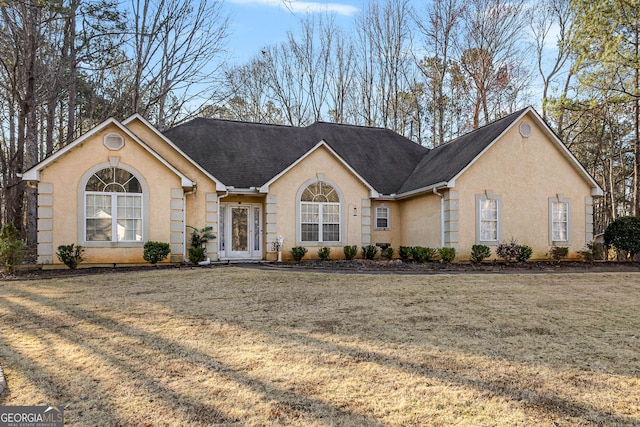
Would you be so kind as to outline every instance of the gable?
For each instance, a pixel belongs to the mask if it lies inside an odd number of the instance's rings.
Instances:
[[[259,188],[272,180],[312,150],[320,141],[324,141],[351,169],[379,194],[391,194],[396,192],[414,169],[418,162],[429,150],[414,143],[390,130],[319,122],[305,128],[210,119],[196,119],[166,131],[164,135],[205,169],[229,186],[240,188]]]
[[[403,185],[400,192],[404,197],[437,187],[454,187],[457,179],[470,168],[495,144],[507,138],[524,139],[528,138],[519,134],[518,126],[525,121],[529,127],[533,126],[539,130],[541,140],[555,148],[555,153],[559,154],[565,160],[563,167],[574,169],[589,186],[593,196],[603,195],[603,191],[597,183],[532,107],[527,107],[445,144],[432,150],[423,158],[407,181]],[[524,155],[503,160],[523,165],[535,160],[530,155]],[[507,134],[513,135],[508,138]]]
[[[192,188],[196,184],[165,159],[159,155],[127,128],[114,119],[108,119],[71,143],[40,162],[28,170],[23,175],[23,180],[32,181],[40,181],[40,173],[49,167],[62,161],[69,156],[89,146],[93,149],[84,156],[88,157],[83,164],[99,163],[99,158],[104,162],[119,161],[119,157],[137,158],[127,153],[134,149],[138,149],[147,154],[157,162],[179,177],[183,188]],[[122,139],[122,147],[112,144],[104,138],[110,135],[119,135]]]
[[[344,169],[364,185],[369,191],[371,197],[379,197],[379,193],[361,176],[352,168],[352,166],[339,156],[332,148],[327,145],[325,141],[320,141],[319,143],[285,169],[259,188],[260,192],[267,193],[271,185],[289,173],[293,169],[301,163],[307,162],[315,156],[318,152],[325,151],[331,159],[330,161],[325,160],[320,164],[314,164],[314,170],[321,170],[336,172],[336,168]]]

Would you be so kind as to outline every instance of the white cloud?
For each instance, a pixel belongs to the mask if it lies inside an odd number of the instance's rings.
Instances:
[[[274,7],[285,8],[293,12],[298,13],[332,12],[341,15],[350,16],[356,14],[359,10],[357,7],[344,4],[294,0],[230,0],[230,3]]]

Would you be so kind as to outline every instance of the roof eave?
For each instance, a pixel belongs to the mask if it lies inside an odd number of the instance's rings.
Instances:
[[[348,162],[347,162],[328,145],[325,140],[320,140],[317,144],[306,152],[287,167],[264,184],[257,189],[261,193],[268,193],[270,185],[272,184],[296,166],[314,152],[321,147],[325,147],[339,162],[355,176],[369,189],[370,197],[372,198],[376,198],[380,196],[379,192],[359,174],[354,170]]]
[[[430,185],[406,192],[398,194],[395,197],[396,200],[400,200],[416,196],[427,193],[432,193],[434,189],[446,189],[455,187],[455,180],[448,181],[444,181],[440,182]]]
[[[167,144],[180,154],[182,156],[195,167],[212,180],[216,184],[216,188],[219,190],[226,191],[227,186],[196,162],[176,145],[168,138],[145,119],[144,117],[137,113],[136,113],[123,121],[123,125],[127,125],[135,120],[139,120]]]

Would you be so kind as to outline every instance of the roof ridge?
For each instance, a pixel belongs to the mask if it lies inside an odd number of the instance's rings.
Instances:
[[[336,126],[344,126],[365,129],[379,130],[386,131],[392,131],[391,129],[383,127],[370,125],[362,125],[346,123],[327,122],[327,121],[318,120],[310,125],[306,126],[307,129],[315,125],[320,124],[324,124]],[[394,132],[401,136],[403,136],[396,132]]]
[[[303,127],[284,124],[257,122],[244,120],[226,119],[222,118],[208,117],[196,117],[192,119],[179,124],[169,129],[174,129],[194,121],[199,120],[210,122],[212,121],[221,122],[240,124],[252,125],[257,126],[262,126],[277,127],[293,129],[303,129]]]

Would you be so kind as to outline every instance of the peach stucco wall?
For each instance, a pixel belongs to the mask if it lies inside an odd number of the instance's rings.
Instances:
[[[280,235],[284,237],[283,258],[287,259],[291,258],[289,251],[293,246],[300,245],[307,247],[308,251],[306,258],[317,258],[317,250],[324,245],[307,242],[300,242],[297,235],[296,218],[298,206],[297,195],[299,190],[318,178],[334,185],[342,195],[342,241],[334,244],[326,244],[331,250],[332,259],[343,257],[343,246],[368,244],[371,240],[372,220],[369,189],[332,154],[325,148],[321,146],[301,161],[293,168],[270,185],[267,200],[276,201],[276,212],[268,212],[274,222],[267,221],[267,251],[274,236]],[[276,254],[270,253],[268,257],[273,258]],[[355,206],[357,216],[352,215]]]
[[[401,236],[400,240],[403,246],[423,246],[436,248],[442,246],[441,241],[441,202],[440,197],[432,193],[428,193],[408,199],[402,200],[400,204],[401,210]]]
[[[85,246],[85,264],[99,263],[144,262],[142,244],[132,244],[122,248],[115,245],[103,247],[91,247],[91,243],[84,242],[78,218],[83,218],[82,206],[79,206],[79,192],[85,183],[79,182],[88,170],[101,165],[107,168],[111,164],[134,170],[138,176],[142,177],[148,188],[150,219],[148,223],[148,234],[144,240],[170,241],[171,190],[181,188],[180,178],[115,126],[109,126],[93,137],[83,142],[41,171],[40,184],[41,188],[49,188],[53,191],[50,196],[53,213],[49,230],[39,232],[39,238],[46,233],[54,252],[59,245],[73,243]],[[117,151],[108,150],[103,143],[104,134],[116,132],[125,137],[125,146]],[[50,258],[54,264],[60,263],[55,255]],[[40,224],[48,219],[39,218]],[[44,216],[45,209],[41,209]]]
[[[593,234],[589,217],[591,207],[590,186],[537,124],[534,116],[522,118],[532,126],[532,134],[526,139],[519,134],[517,123],[467,170],[456,181],[454,187],[398,200],[377,200],[371,198],[370,189],[326,147],[321,145],[271,184],[267,193],[241,196],[226,193],[216,186],[216,182],[140,121],[135,119],[126,126],[154,152],[168,161],[170,165],[196,184],[195,188],[183,188],[180,177],[134,140],[128,137],[115,125],[111,125],[81,143],[42,170],[39,185],[43,192],[38,196],[43,208],[39,210],[39,259],[59,264],[54,252],[58,245],[73,243],[85,245],[86,264],[143,263],[141,243],[122,247],[118,245],[95,247],[82,241],[81,180],[85,173],[95,167],[117,163],[134,170],[148,186],[148,231],[143,239],[170,242],[172,247],[171,261],[182,261],[189,239],[187,225],[199,228],[210,225],[217,235],[219,203],[249,203],[262,205],[262,245],[264,258],[276,259],[271,245],[280,234],[284,238],[283,259],[291,259],[290,249],[298,244],[308,248],[307,259],[317,258],[317,250],[324,244],[332,249],[331,258],[343,258],[343,246],[388,243],[397,251],[399,245],[438,247],[444,245],[456,247],[459,260],[468,260],[471,246],[476,243],[476,196],[490,192],[502,199],[502,238],[507,241],[512,237],[534,248],[534,258],[544,258],[549,249],[549,198],[560,197],[570,200],[570,243],[561,246],[569,246],[572,254],[582,249]],[[299,191],[317,179],[333,184],[341,196],[341,242],[322,244],[300,241],[297,217],[299,213]],[[117,151],[106,149],[102,138],[109,132],[117,132],[126,137],[124,147]],[[375,228],[375,209],[378,205],[388,207],[390,212],[390,229],[381,230]],[[217,240],[208,245],[208,256],[217,260]]]
[[[570,200],[570,243],[558,243],[558,246],[569,246],[572,254],[584,248],[592,233],[591,224],[587,223],[587,212],[590,208],[591,188],[584,179],[562,154],[560,150],[548,137],[532,118],[525,116],[521,121],[527,121],[532,127],[532,134],[527,138],[521,136],[518,129],[519,121],[465,172],[460,177],[455,183],[455,189],[458,193],[459,213],[459,238],[458,242],[460,259],[468,259],[472,245],[476,243],[476,195],[491,191],[493,195],[502,197],[502,240],[516,239],[519,243],[531,246],[534,250],[533,258],[544,258],[551,247],[549,233],[549,198],[561,197]],[[495,255],[495,246],[491,250]]]

